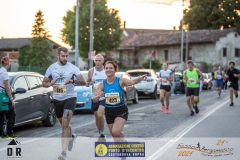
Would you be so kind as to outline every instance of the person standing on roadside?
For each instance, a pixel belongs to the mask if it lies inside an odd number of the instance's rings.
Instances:
[[[14,99],[11,92],[11,89],[9,81],[9,77],[7,71],[8,66],[9,68],[10,63],[9,58],[6,56],[5,56],[1,58],[0,75],[0,95],[1,93],[0,99],[1,97],[0,110],[0,136],[4,137],[8,136],[10,137],[14,137],[13,126],[14,128],[15,120],[14,101],[13,101]],[[6,119],[7,123],[6,131],[5,132],[3,126]],[[5,120],[4,118],[5,116]]]
[[[240,77],[240,73],[238,69],[235,68],[235,62],[231,61],[230,63],[229,61],[229,68],[226,73],[226,78],[228,78],[228,86],[230,90],[230,106],[234,106],[233,97],[234,94],[236,99],[237,97],[238,99],[238,94],[239,86],[238,81]]]
[[[62,143],[62,150],[61,155],[57,158],[60,160],[66,160],[67,148],[70,152],[71,151],[73,147],[73,142],[76,136],[73,133],[71,126],[71,121],[74,111],[76,104],[76,97],[77,95],[74,90],[74,83],[80,81],[85,82],[78,68],[72,64],[68,62],[69,53],[67,49],[62,47],[61,47],[57,49],[58,59],[58,61],[54,63],[47,69],[43,82],[43,86],[46,87],[53,87],[53,103],[55,110],[56,115],[61,125],[62,129],[61,141]]]
[[[92,82],[93,88],[93,98],[98,91],[98,85],[104,81],[107,77],[104,68],[104,58],[101,54],[97,54],[94,59],[95,67],[91,68],[88,72],[88,76],[87,83],[88,87]],[[104,106],[100,105],[101,103],[100,101],[104,100],[105,101],[103,97],[99,100],[97,101],[93,101],[92,99],[92,111],[94,112],[96,124],[97,128],[99,132],[99,138],[103,138],[105,137],[104,132]]]
[[[185,71],[183,75],[184,82],[186,83],[186,89],[187,103],[190,110],[190,115],[193,116],[194,114],[193,108],[198,115],[199,111],[199,110],[197,105],[199,101],[199,91],[200,83],[199,83],[203,76],[200,70],[194,67],[194,65],[193,61],[189,60],[187,64],[188,64],[188,69],[186,70]]]

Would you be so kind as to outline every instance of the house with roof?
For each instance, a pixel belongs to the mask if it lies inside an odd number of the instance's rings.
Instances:
[[[19,51],[22,48],[26,47],[30,45],[31,38],[1,38],[0,41],[0,58],[3,56],[8,56],[10,60],[11,64],[11,71],[17,71],[19,64],[18,66]],[[57,58],[56,57],[56,50],[58,47],[62,47],[59,44],[49,39],[48,40],[49,42],[53,48],[52,56],[56,58],[53,59],[54,62]]]
[[[171,64],[180,64],[181,37],[181,31],[171,30],[155,30],[133,29],[125,29],[123,39],[120,46],[114,56],[125,66],[137,68],[142,66],[143,63],[147,61],[150,57],[158,60],[161,62],[167,62]],[[231,61],[235,61],[237,66],[240,66],[240,36],[233,27],[232,29],[216,30],[197,30],[189,31],[185,33],[184,40],[184,45],[183,60],[185,61],[191,58],[195,63],[204,62],[214,65],[215,64],[227,65]]]

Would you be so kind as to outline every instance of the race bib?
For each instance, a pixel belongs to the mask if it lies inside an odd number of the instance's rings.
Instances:
[[[218,79],[222,79],[222,75],[219,75],[218,73],[217,78]]]
[[[53,94],[58,96],[62,96],[66,95],[67,91],[66,85],[62,84],[56,84],[58,85],[54,85],[53,88]]]
[[[192,78],[188,80],[188,83],[193,85],[196,84],[197,84],[197,83],[196,79]]]
[[[105,103],[111,105],[115,105],[120,103],[120,97],[118,92],[113,92],[111,93],[106,93],[105,95],[105,99],[106,99]]]
[[[165,85],[170,85],[170,82],[167,80],[162,80],[162,83],[160,84]]]

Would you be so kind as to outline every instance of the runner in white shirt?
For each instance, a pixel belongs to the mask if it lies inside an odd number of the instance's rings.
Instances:
[[[57,158],[60,160],[65,160],[66,158],[66,153],[67,147],[69,151],[71,151],[73,146],[73,141],[75,137],[72,130],[70,125],[76,104],[76,99],[77,93],[75,93],[74,89],[74,85],[75,81],[84,81],[84,79],[80,73],[80,70],[75,66],[67,61],[69,56],[68,50],[65,48],[63,48],[59,47],[57,53],[58,51],[58,61],[51,65],[47,70],[43,81],[43,85],[44,87],[48,87],[52,86],[53,88],[53,102],[55,109],[56,115],[61,125],[62,129],[62,150],[61,155]]]
[[[160,100],[162,105],[161,110],[161,112],[165,112],[165,113],[169,114],[170,113],[169,110],[169,98],[171,90],[171,82],[173,79],[173,74],[171,70],[167,68],[169,67],[168,66],[167,63],[163,63],[163,67],[162,68],[164,69],[160,70],[159,75],[161,84],[160,87]],[[166,101],[166,112],[165,111],[165,102],[163,101]]]
[[[97,54],[94,59],[95,67],[91,68],[88,73],[88,77],[87,82],[88,86],[91,82],[93,86],[93,98],[97,92],[98,94],[98,88],[99,84],[103,82],[107,77],[105,72],[103,62],[104,64],[104,58],[101,54]],[[94,112],[96,121],[96,125],[98,129],[100,136],[100,138],[104,138],[105,137],[103,132],[104,130],[104,114],[105,112],[104,107],[100,102],[105,99],[102,97],[100,100],[95,102],[92,99],[92,111]]]

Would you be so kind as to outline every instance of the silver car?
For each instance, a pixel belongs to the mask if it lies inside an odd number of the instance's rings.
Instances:
[[[135,78],[142,75],[147,75],[147,79],[143,81],[139,82],[141,83],[136,84],[137,92],[138,90],[139,95],[148,95],[157,100],[160,89],[160,83],[158,78],[157,75],[154,70],[150,69],[133,69],[135,70],[130,70],[126,71],[131,77]]]

